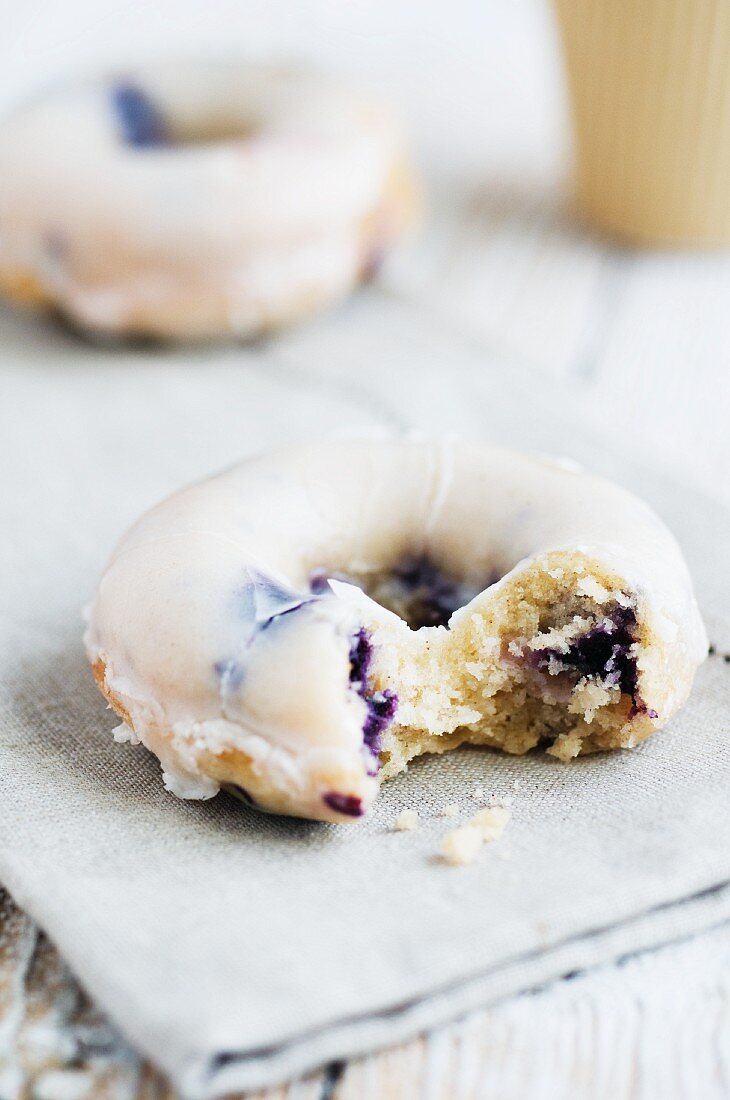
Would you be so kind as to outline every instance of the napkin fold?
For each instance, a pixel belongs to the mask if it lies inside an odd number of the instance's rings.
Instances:
[[[254,352],[217,363],[85,350],[58,360],[40,353],[1,363],[5,399],[0,414],[0,473],[4,518],[0,554],[0,596],[4,619],[0,642],[0,879],[54,939],[78,977],[134,1043],[166,1071],[184,1096],[197,1100],[274,1083],[323,1063],[394,1042],[493,999],[646,946],[653,946],[730,918],[730,750],[730,513],[702,495],[669,483],[614,446],[577,430],[564,399],[530,382],[530,399],[500,372],[483,369],[483,399],[446,397],[436,384],[423,382],[441,416],[466,432],[570,454],[643,494],[662,514],[684,545],[715,651],[700,670],[689,702],[670,727],[634,751],[562,763],[541,755],[513,758],[471,748],[419,762],[385,788],[370,818],[350,828],[261,816],[222,794],[210,802],[181,802],[163,790],[158,763],[141,747],[113,743],[115,717],[105,710],[82,655],[80,610],[118,533],[143,508],[177,485],[256,449],[289,441],[295,420],[299,439],[321,434],[356,416],[353,396],[267,376]],[[464,869],[447,866],[437,856],[441,837],[455,822],[439,815],[443,804],[458,802],[462,819],[479,808],[477,789],[512,801],[512,819],[501,843]],[[422,824],[415,832],[392,832],[393,818],[404,808],[418,809]]]

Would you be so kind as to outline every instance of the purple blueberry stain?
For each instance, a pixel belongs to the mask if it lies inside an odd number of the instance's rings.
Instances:
[[[550,661],[554,660],[583,676],[600,676],[611,686],[619,686],[622,692],[631,695],[636,691],[637,676],[636,661],[629,654],[635,639],[636,618],[634,612],[626,608],[616,608],[608,619],[598,624],[573,640],[565,653],[551,647],[535,650],[531,658],[538,668],[546,667]]]
[[[363,742],[370,756],[369,775],[376,775],[380,767],[379,757],[383,733],[396,715],[398,704],[398,696],[388,688],[382,691],[371,691],[368,684],[368,675],[372,662],[373,648],[367,631],[362,627],[353,637],[350,648],[350,683],[365,703],[367,710],[363,728]]]
[[[113,85],[110,91],[110,100],[121,138],[126,145],[138,148],[144,148],[169,144],[169,135],[162,112],[146,92],[135,83],[128,81],[119,81]]]
[[[388,689],[374,693],[365,699],[368,708],[368,712],[363,728],[363,741],[375,760],[375,771],[368,774],[376,774],[378,769],[377,760],[380,751],[383,732],[391,723],[395,717],[398,705],[398,698],[396,694]]]
[[[234,691],[238,690],[243,682],[244,674],[243,668],[239,662],[232,658],[216,661],[214,666],[214,671],[219,682],[223,692]]]
[[[325,595],[330,591],[329,584],[329,574],[327,570],[323,568],[316,568],[310,573],[309,582],[311,592],[316,595]]]
[[[365,811],[360,798],[356,796],[344,794],[335,791],[331,791],[323,795],[323,801],[329,808],[342,815],[353,817],[359,817],[363,816]]]
[[[362,627],[355,635],[351,642],[349,655],[350,663],[350,671],[349,675],[350,683],[357,687],[358,693],[362,695],[366,689],[367,677],[372,659],[372,647],[367,631]]]
[[[632,700],[628,718],[646,714],[651,718],[658,718],[657,712],[646,707],[638,692],[639,674],[637,660],[631,651],[638,638],[636,614],[633,609],[617,605],[606,619],[573,640],[565,653],[551,646],[532,651],[528,659],[530,664],[541,671],[547,669],[554,663],[560,666],[560,671],[575,673],[579,677],[594,677],[600,679],[606,687],[617,687]]]

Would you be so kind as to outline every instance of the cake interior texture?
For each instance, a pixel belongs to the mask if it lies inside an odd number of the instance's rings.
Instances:
[[[662,646],[642,620],[640,600],[618,576],[579,551],[557,551],[524,565],[499,581],[487,577],[482,584],[466,583],[424,558],[407,559],[382,572],[346,576],[391,614],[375,615],[361,633],[353,653],[353,679],[365,701],[374,699],[382,721],[370,724],[369,747],[376,753],[382,779],[398,774],[417,755],[443,752],[464,743],[488,746],[519,755],[538,747],[565,761],[582,753],[633,746],[651,733],[661,716],[646,701],[662,697]]]

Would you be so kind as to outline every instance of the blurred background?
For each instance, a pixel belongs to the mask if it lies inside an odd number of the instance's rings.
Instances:
[[[4,105],[59,77],[123,65],[135,60],[192,54],[308,57],[343,73],[361,77],[402,107],[414,129],[414,138],[427,158],[477,167],[489,164],[498,150],[505,169],[547,171],[561,160],[562,112],[552,22],[548,4],[539,0],[461,0],[457,3],[408,0],[243,0],[156,0],[155,4],[114,0],[63,0],[34,0],[27,4],[4,3],[0,94]]]
[[[328,317],[281,339],[293,355],[302,340],[309,360],[334,361],[322,384],[336,381],[337,335],[366,362],[392,354],[394,371],[400,356],[455,354],[466,342],[476,371],[479,361],[503,373],[529,378],[537,374],[569,396],[583,424],[616,437],[675,476],[730,499],[728,421],[730,337],[730,259],[724,251],[633,250],[584,230],[572,217],[570,128],[554,14],[547,0],[348,0],[212,0],[158,0],[153,4],[136,0],[28,0],[22,4],[5,2],[0,50],[0,107],[5,108],[53,80],[149,58],[190,54],[306,57],[356,78],[394,102],[408,125],[428,189],[429,213],[419,238],[389,261],[378,285]],[[4,307],[0,315],[0,336],[8,347],[39,352],[57,338],[34,321]],[[387,340],[387,318],[397,299],[400,319],[411,308],[426,324],[420,343],[404,350],[404,333]],[[378,334],[372,329],[372,293],[379,293]],[[440,327],[429,342],[427,325]]]

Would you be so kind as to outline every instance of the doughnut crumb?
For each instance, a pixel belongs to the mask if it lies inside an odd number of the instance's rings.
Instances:
[[[470,825],[478,827],[481,831],[483,842],[490,842],[499,840],[511,817],[511,810],[503,805],[494,805],[480,811],[470,819]]]
[[[473,862],[482,846],[483,841],[479,829],[470,825],[464,825],[447,833],[442,840],[440,851],[444,860],[451,865],[465,865]]]
[[[494,842],[500,838],[511,816],[510,810],[503,806],[492,806],[481,810],[463,825],[447,833],[443,838],[440,851],[443,859],[451,865],[465,865],[473,862],[484,844]]]
[[[458,803],[450,803],[452,804],[447,804],[441,807],[440,812],[440,816],[445,817],[454,817],[458,815],[460,807]]]
[[[399,832],[416,830],[419,826],[420,822],[420,818],[418,812],[412,809],[405,809],[399,813],[394,820],[392,826],[393,831]]]

